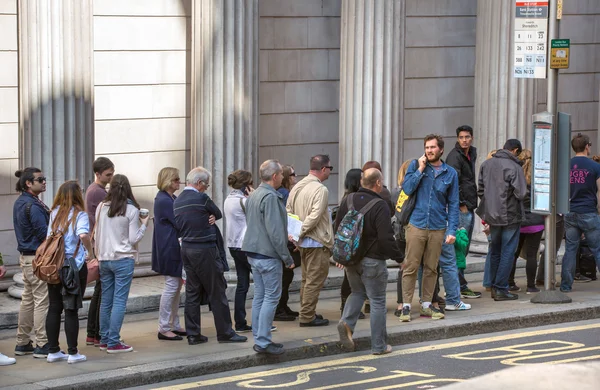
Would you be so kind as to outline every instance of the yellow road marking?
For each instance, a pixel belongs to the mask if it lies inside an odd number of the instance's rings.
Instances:
[[[392,375],[375,378],[368,379],[357,381],[352,382],[340,383],[323,387],[313,388],[310,390],[325,390],[338,388],[343,387],[348,387],[363,384],[395,379],[409,376],[432,377],[436,375],[424,374],[419,373],[404,371],[396,370],[390,372],[397,373],[397,375]]]
[[[559,352],[554,352],[527,356],[515,357],[515,358],[503,360],[499,363],[507,365],[524,365],[525,363],[521,364],[516,362],[527,360],[529,360],[547,357],[558,356],[568,354],[572,355],[580,352],[595,351],[600,350],[600,346],[594,346],[596,347],[591,347],[558,351]],[[571,361],[590,360],[590,355],[585,357],[565,359]],[[557,364],[562,361],[547,361],[541,363],[552,364]]]
[[[385,358],[385,359],[424,352],[436,351],[481,344],[538,336],[594,329],[600,328],[600,323],[596,324],[592,324],[526,332],[507,335],[497,336],[439,344],[402,350],[402,348],[386,355],[364,355],[334,360],[276,369],[271,370],[225,377],[164,387],[155,389],[166,390],[183,390],[203,386],[209,386],[242,381],[246,380],[299,372],[340,365],[345,365]]]
[[[279,383],[275,385],[258,385],[265,381],[262,379],[256,379],[240,382],[236,385],[239,387],[252,388],[280,388],[307,383],[311,380],[310,376],[313,374],[345,369],[357,369],[356,373],[369,373],[377,371],[376,367],[360,366],[339,366],[335,367],[331,367],[307,371],[297,374],[295,382]]]
[[[407,387],[427,384],[431,383],[442,382],[462,382],[465,380],[461,379],[441,378],[436,379],[432,379],[417,381],[406,383],[398,384],[382,387],[367,389],[370,390],[384,390],[404,388]]]
[[[580,343],[569,342],[558,340],[547,340],[549,341],[544,341],[521,344],[495,348],[482,350],[472,351],[449,355],[443,357],[463,360],[493,360],[519,357],[532,355],[537,352],[549,352],[569,350],[585,347],[585,345]],[[552,345],[553,344],[557,344],[561,346],[551,348],[535,349],[523,349],[524,347],[548,345]],[[508,352],[502,355],[490,355],[494,352]],[[491,354],[487,356],[479,356],[477,355]]]

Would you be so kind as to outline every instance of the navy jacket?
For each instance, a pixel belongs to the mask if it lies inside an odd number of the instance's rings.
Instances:
[[[217,246],[217,226],[209,224],[209,216],[212,214],[218,220],[222,218],[222,213],[207,194],[195,191],[191,189],[185,189],[174,202],[174,212],[176,225],[179,230],[182,241],[182,247],[189,248],[205,248]]]
[[[179,235],[179,231],[176,224],[173,209],[174,199],[166,191],[159,191],[156,196],[154,202],[154,226],[152,246],[152,270],[162,275],[177,277],[182,277],[182,262],[180,252],[180,245],[178,239]]]
[[[13,207],[13,224],[18,245],[17,250],[23,254],[33,255],[39,246],[46,238],[49,220],[49,208],[40,200],[27,192],[23,192],[16,200]]]

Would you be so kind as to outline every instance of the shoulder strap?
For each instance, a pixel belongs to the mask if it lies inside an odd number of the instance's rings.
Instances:
[[[27,219],[31,224],[31,214],[32,202],[30,202],[26,204],[25,213]]]
[[[245,206],[243,200],[243,198],[239,198],[241,208],[244,213],[245,215],[246,213],[246,211]]]
[[[348,210],[354,210],[353,199],[354,193],[351,193],[346,196]]]
[[[380,201],[384,201],[382,200],[384,199],[376,198],[368,202],[368,203],[358,212],[364,216],[374,205]]]

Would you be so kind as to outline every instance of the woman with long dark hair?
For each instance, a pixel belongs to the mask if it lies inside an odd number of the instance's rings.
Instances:
[[[276,321],[293,321],[299,316],[299,312],[293,310],[288,306],[289,296],[289,289],[294,277],[294,270],[283,266],[282,283],[282,292],[276,311],[274,319]],[[293,166],[289,165],[283,165],[283,178],[281,186],[276,190],[283,195],[283,203],[286,204],[289,196],[290,191],[296,182],[296,173]],[[288,241],[288,249],[293,260],[296,268],[300,267],[301,263],[301,258],[299,250],[295,246],[294,244]]]
[[[86,355],[79,354],[78,347],[79,322],[78,311],[82,306],[82,301],[86,286],[88,272],[86,262],[93,254],[91,240],[89,234],[89,219],[85,209],[81,188],[77,181],[67,181],[60,186],[53,202],[47,234],[49,236],[54,232],[62,232],[65,248],[65,261],[60,284],[48,284],[49,309],[46,319],[46,329],[48,337],[48,352],[47,361],[51,363],[66,360],[70,363],[77,363],[86,361]],[[59,349],[59,336],[61,321],[61,316],[64,309],[65,321],[64,327],[68,348],[68,355]],[[65,272],[65,267],[72,268],[69,272]],[[63,295],[62,290],[66,290],[67,294]]]
[[[344,198],[349,194],[354,193],[358,191],[360,187],[360,183],[362,176],[362,170],[357,168],[349,170],[346,175],[344,183],[344,194],[340,204],[342,203]],[[351,293],[350,285],[345,270],[344,273],[344,277],[341,288],[341,304],[340,311],[343,313],[345,305],[347,299]],[[361,311],[358,319],[365,319],[365,314]]]
[[[102,286],[100,326],[101,342],[100,349],[112,353],[130,352],[134,348],[121,342],[120,334],[133,275],[135,260],[137,256],[137,243],[142,239],[147,227],[148,216],[140,218],[140,207],[134,197],[127,177],[121,174],[113,175],[107,197],[96,209],[95,242],[95,250],[100,266],[100,278]]]
[[[180,188],[180,178],[178,168],[166,167],[159,172],[157,180],[157,186],[159,190],[155,198],[154,207],[154,225],[152,247],[152,270],[165,276],[165,283],[159,306],[159,323],[157,336],[159,340],[183,340],[182,336],[186,335],[185,331],[181,326],[178,311],[180,303],[180,294],[183,283],[182,274],[182,263],[178,238],[180,234],[175,222],[173,208],[174,201],[177,197],[173,194]]]

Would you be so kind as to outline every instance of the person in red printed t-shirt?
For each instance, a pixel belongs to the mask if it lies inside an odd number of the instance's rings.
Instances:
[[[95,181],[86,189],[85,206],[89,219],[91,232],[95,224],[95,216],[98,205],[103,201],[107,194],[106,186],[110,183],[115,171],[114,166],[111,160],[105,157],[99,157],[93,163],[93,168],[95,176]],[[90,302],[88,316],[86,345],[93,345],[98,348],[100,344],[100,331],[99,318],[101,290],[100,280],[97,279],[93,296]]]

